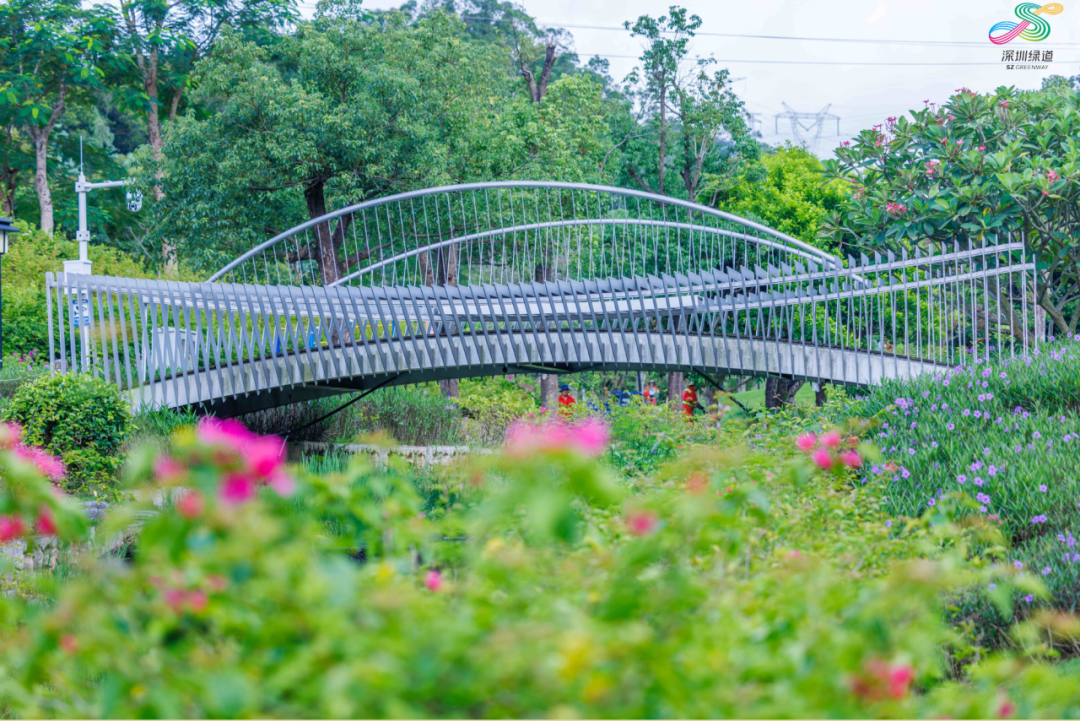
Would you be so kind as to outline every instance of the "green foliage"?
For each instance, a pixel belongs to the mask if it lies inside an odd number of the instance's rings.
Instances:
[[[735,177],[708,176],[706,186],[699,195],[700,200],[719,209],[758,222],[810,244],[819,243],[818,237],[821,220],[826,214],[839,206],[843,198],[840,182],[824,182],[822,175],[823,165],[818,158],[804,149],[788,144],[761,156],[760,163],[744,166]],[[821,246],[831,250],[836,245],[827,243]]]
[[[905,717],[1023,715],[1065,716],[1078,713],[1074,678],[1036,661],[1037,643],[1024,654],[998,656],[979,664],[963,680],[950,680],[949,653],[965,650],[965,640],[944,622],[941,593],[989,578],[969,564],[980,542],[944,506],[891,533],[883,528],[872,490],[848,487],[849,478],[818,475],[801,460],[791,460],[790,438],[779,433],[753,440],[762,448],[742,446],[737,433],[724,439],[730,449],[700,448],[631,488],[622,488],[597,464],[564,444],[512,449],[447,478],[445,488],[460,487],[463,501],[430,515],[411,478],[392,468],[383,472],[354,457],[342,471],[299,475],[293,495],[281,483],[247,501],[228,501],[222,490],[246,468],[245,452],[186,429],[173,438],[171,468],[159,480],[187,487],[173,504],[146,519],[129,566],[80,555],[78,573],[59,584],[44,576],[23,595],[0,597],[0,690],[9,716],[153,716],[334,716]],[[132,465],[132,482],[154,488],[151,453]],[[119,530],[144,506],[117,507],[102,532]],[[1017,638],[1038,630],[1024,625]]]
[[[1080,306],[1073,301],[1080,280],[1076,240],[1080,227],[1074,208],[1080,196],[1080,167],[1075,144],[1080,133],[1080,94],[1070,88],[1054,86],[1046,90],[1023,92],[1006,86],[984,96],[962,88],[940,108],[933,104],[910,113],[911,117],[890,118],[885,126],[862,131],[851,146],[838,148],[835,159],[826,161],[826,175],[849,186],[844,203],[823,223],[823,234],[846,249],[879,250],[937,242],[970,246],[988,236],[1022,232],[1045,266],[1039,271],[1037,299],[1061,332],[1075,331],[1080,320]]]
[[[84,495],[113,496],[122,458],[120,452],[131,426],[131,416],[126,402],[115,385],[91,376],[73,373],[42,376],[20,387],[5,411],[5,420],[19,423],[28,442],[42,447],[61,458],[68,469],[64,484],[65,490]]]
[[[459,382],[459,392],[458,405],[468,420],[469,434],[482,445],[501,445],[508,427],[517,420],[523,418],[535,418],[543,415],[537,400],[539,393],[539,384],[534,378],[519,376],[512,380],[498,376],[486,378],[468,379]]]
[[[62,272],[63,260],[78,257],[78,245],[61,234],[51,235],[19,222],[22,231],[10,240],[9,251],[2,259],[3,325],[3,353],[28,353],[32,350],[44,355],[48,350],[48,325],[45,292],[45,272]],[[95,274],[133,278],[150,277],[146,267],[118,249],[102,246],[90,246],[88,254]]]
[[[1043,580],[1050,594],[1045,601],[1012,597],[1001,615],[982,588],[959,599],[954,613],[958,622],[972,621],[974,632],[989,644],[1005,643],[1012,618],[1027,618],[1045,606],[1073,611],[1080,606],[1080,485],[1073,470],[1080,467],[1080,424],[1076,402],[1080,372],[1080,358],[1075,340],[1047,345],[1039,351],[998,364],[972,364],[967,370],[883,385],[858,402],[826,410],[826,417],[873,417],[876,428],[874,437],[884,461],[869,468],[867,485],[881,495],[885,510],[898,517],[914,517],[930,509],[952,493],[963,493],[973,500],[961,513],[971,521],[1000,527],[1006,542],[996,559],[1000,568],[1012,568],[1016,562]]]

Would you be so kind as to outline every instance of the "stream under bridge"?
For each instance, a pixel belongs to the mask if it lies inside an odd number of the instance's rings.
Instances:
[[[519,181],[472,184],[415,191],[366,201],[309,221],[247,250],[200,283],[47,273],[50,368],[56,373],[75,369],[96,374],[128,391],[133,405],[193,409],[226,417],[332,395],[426,381],[517,373],[564,373],[611,370],[779,377],[852,386],[868,386],[971,363],[978,357],[1025,352],[1036,341],[1034,303],[1035,265],[1021,238],[982,238],[979,242],[915,244],[901,252],[841,259],[773,229],[699,204],[632,190],[572,183]]]

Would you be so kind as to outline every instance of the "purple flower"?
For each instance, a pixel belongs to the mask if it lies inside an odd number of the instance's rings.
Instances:
[[[988,474],[992,477],[996,476],[998,471],[997,467],[991,464],[988,468]]]
[[[977,494],[976,499],[979,503],[984,504],[989,504],[991,499],[987,494],[981,492]]]
[[[946,426],[947,430],[951,431],[955,428],[954,424],[950,422]]]
[[[965,417],[967,417],[971,415],[971,413],[970,409],[964,409],[961,414]]]
[[[1005,372],[1001,372],[999,377],[1001,378],[999,379],[1005,380],[1007,377],[1007,373]]]
[[[958,483],[962,484],[966,483],[967,479],[966,475],[960,474],[957,478]]]
[[[1041,436],[1040,432],[1036,431],[1033,434],[1033,438],[1035,439],[1039,439],[1042,437]]]
[[[988,588],[988,589],[992,591],[997,589],[997,584],[993,583],[989,583]]]
[[[936,505],[936,501],[932,498],[928,500],[928,505],[929,507],[933,507]]]
[[[1051,568],[1049,567],[1045,567],[1042,571],[1042,575],[1046,576],[1050,574],[1051,572]]]
[[[981,477],[976,477],[973,479],[973,483],[978,487],[983,487],[985,482],[984,481]]]
[[[1022,570],[1024,566],[1024,564],[1018,560],[1014,560],[1013,564],[1015,569],[1018,570]]]
[[[1031,522],[1033,524],[1042,524],[1047,522],[1047,517],[1041,514],[1034,517]]]
[[[1045,484],[1040,484],[1039,487],[1039,491],[1045,494],[1048,490],[1048,486]]]
[[[909,448],[908,450],[908,454],[911,455],[915,455],[916,452],[914,448]]]
[[[901,476],[904,480],[905,479],[909,478],[911,474],[909,470],[904,467],[901,467]]]
[[[982,460],[975,460],[970,466],[970,471],[976,471],[980,469],[983,465]]]
[[[982,417],[982,412],[978,410],[975,410],[973,416],[974,414],[974,418],[978,419]]]
[[[977,398],[979,402],[985,402],[986,398],[987,397],[983,394],[979,394]]]
[[[990,450],[988,447],[984,447],[983,451],[983,455],[988,455],[990,454]]]
[[[1031,603],[1035,600],[1033,594],[1027,594],[1024,598],[1024,599],[1027,603]]]
[[[892,522],[891,520],[887,520],[884,525],[885,525],[886,528],[891,528],[892,526]]]

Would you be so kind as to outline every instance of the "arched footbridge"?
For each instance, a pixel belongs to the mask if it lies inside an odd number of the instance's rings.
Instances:
[[[913,251],[842,260],[772,229],[698,204],[631,190],[555,182],[501,182],[437,188],[370,200],[309,221],[246,252],[201,283],[47,273],[51,368],[91,371],[129,391],[134,405],[191,407],[226,417],[334,394],[433,380],[514,373],[570,373],[588,370],[690,371],[707,374],[770,375],[855,386],[943,371],[987,352],[1014,353],[1035,337],[1029,285],[1035,269],[1019,239],[913,246]]]

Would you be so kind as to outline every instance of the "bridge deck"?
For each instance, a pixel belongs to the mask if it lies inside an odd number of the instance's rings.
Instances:
[[[132,391],[133,405],[199,407],[224,417],[335,394],[377,387],[446,379],[530,372],[573,372],[585,370],[697,371],[711,374],[778,375],[839,384],[863,386],[880,383],[885,378],[900,379],[948,369],[942,364],[870,352],[772,340],[717,337],[676,333],[636,333],[616,330],[575,330],[547,335],[527,332],[447,335],[389,340],[312,349],[183,374],[141,386]]]

